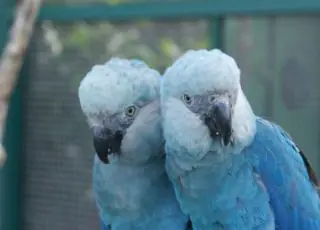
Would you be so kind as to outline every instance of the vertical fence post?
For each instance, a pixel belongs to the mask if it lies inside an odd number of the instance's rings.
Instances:
[[[19,230],[24,229],[20,225],[20,202],[21,180],[20,161],[22,153],[22,101],[21,88],[22,86],[19,80],[11,97],[8,113],[4,138],[4,146],[7,152],[7,160],[3,168],[0,169],[0,230]],[[9,1],[7,0],[0,0],[0,53],[1,55],[8,38],[8,34],[13,20],[12,19],[15,2],[14,0]]]
[[[211,40],[210,48],[217,48],[222,50],[223,52],[224,50],[224,18],[222,17],[214,17],[216,18],[211,18],[211,22],[210,20],[211,26],[211,30],[210,37],[211,35],[210,42]]]

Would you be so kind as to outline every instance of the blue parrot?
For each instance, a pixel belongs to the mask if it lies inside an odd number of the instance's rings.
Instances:
[[[106,64],[94,66],[81,82],[79,88],[79,99],[82,110],[85,115],[92,130],[94,147],[96,153],[93,168],[93,189],[100,217],[104,224],[104,229],[119,230],[180,230],[186,230],[190,225],[189,218],[183,214],[176,199],[173,188],[165,172],[164,143],[162,133],[160,107],[160,76],[158,72],[148,67],[144,62],[137,60],[129,60],[117,58],[112,58]]]
[[[279,126],[262,118],[255,116],[241,88],[240,81],[240,71],[234,59],[218,49],[211,50],[190,50],[180,57],[165,72],[161,87],[161,102],[166,158],[165,168],[170,179],[174,186],[175,192],[183,212],[190,216],[194,229],[199,230],[261,230],[311,230],[320,229],[320,203],[317,189],[318,183],[314,173],[306,158],[289,135]]]

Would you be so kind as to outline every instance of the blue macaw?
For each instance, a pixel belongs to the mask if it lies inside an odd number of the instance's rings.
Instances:
[[[129,60],[117,58],[113,58],[104,64],[95,66],[85,77],[80,84],[79,91],[79,97],[82,110],[88,120],[89,125],[93,133],[95,155],[93,170],[93,188],[99,213],[105,230],[185,230],[190,223],[188,217],[182,213],[170,182],[165,172],[164,165],[164,156],[159,97],[160,77],[158,72],[148,67],[144,62],[137,60]]]
[[[320,203],[317,189],[319,184],[311,167],[306,158],[288,134],[279,126],[262,118],[255,116],[241,88],[240,81],[240,71],[234,59],[218,49],[212,50],[191,50],[187,52],[174,62],[165,72],[163,81],[161,85],[161,101],[166,158],[166,171],[174,187],[176,195],[180,203],[182,211],[190,216],[194,229],[205,230],[227,229],[232,230],[313,230],[320,229]]]

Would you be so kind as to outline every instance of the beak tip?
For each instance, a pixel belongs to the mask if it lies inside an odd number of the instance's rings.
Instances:
[[[99,159],[100,159],[101,162],[105,164],[109,164],[110,163],[108,157],[109,156],[102,156],[99,154],[97,154]]]
[[[93,143],[94,149],[96,153],[99,158],[103,163],[108,164],[109,162],[109,155],[116,154],[120,155],[121,150],[121,146],[123,135],[121,131],[118,131],[114,133],[110,132],[110,131],[106,129],[99,132],[94,133],[93,138]],[[102,132],[102,134],[107,133],[107,135],[101,135]]]
[[[223,138],[224,140],[224,144],[225,146],[229,145],[230,141],[230,136],[225,135]]]

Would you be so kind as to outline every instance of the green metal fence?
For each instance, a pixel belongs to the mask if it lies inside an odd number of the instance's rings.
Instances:
[[[261,2],[252,0],[172,0],[154,1],[84,0],[79,1],[67,0],[49,0],[40,13],[38,22],[21,75],[19,84],[12,99],[6,136],[6,146],[10,155],[5,168],[1,170],[1,203],[0,230],[49,230],[98,229],[99,225],[91,190],[91,178],[92,150],[90,133],[80,110],[77,95],[77,88],[81,79],[93,64],[105,62],[110,56],[135,57],[143,59],[161,71],[186,50],[192,48],[221,48],[236,58],[242,70],[242,82],[246,93],[256,113],[276,121],[289,131],[310,158],[319,175],[320,127],[320,92],[317,88],[320,84],[320,67],[318,63],[320,56],[320,0],[273,0]],[[12,16],[13,2],[0,0],[0,46],[5,43]]]
[[[7,124],[5,135],[4,144],[9,157],[4,168],[0,169],[0,229],[19,229],[18,221],[19,215],[18,209],[19,207],[21,197],[19,191],[21,187],[20,180],[20,165],[19,158],[22,154],[22,135],[21,131],[22,119],[22,100],[21,96],[22,88],[22,81],[20,81],[14,91],[12,96],[8,114]],[[8,38],[8,33],[12,20],[12,10],[14,6],[14,1],[10,1],[0,0],[0,50],[2,50]],[[25,69],[24,65],[23,69]]]

